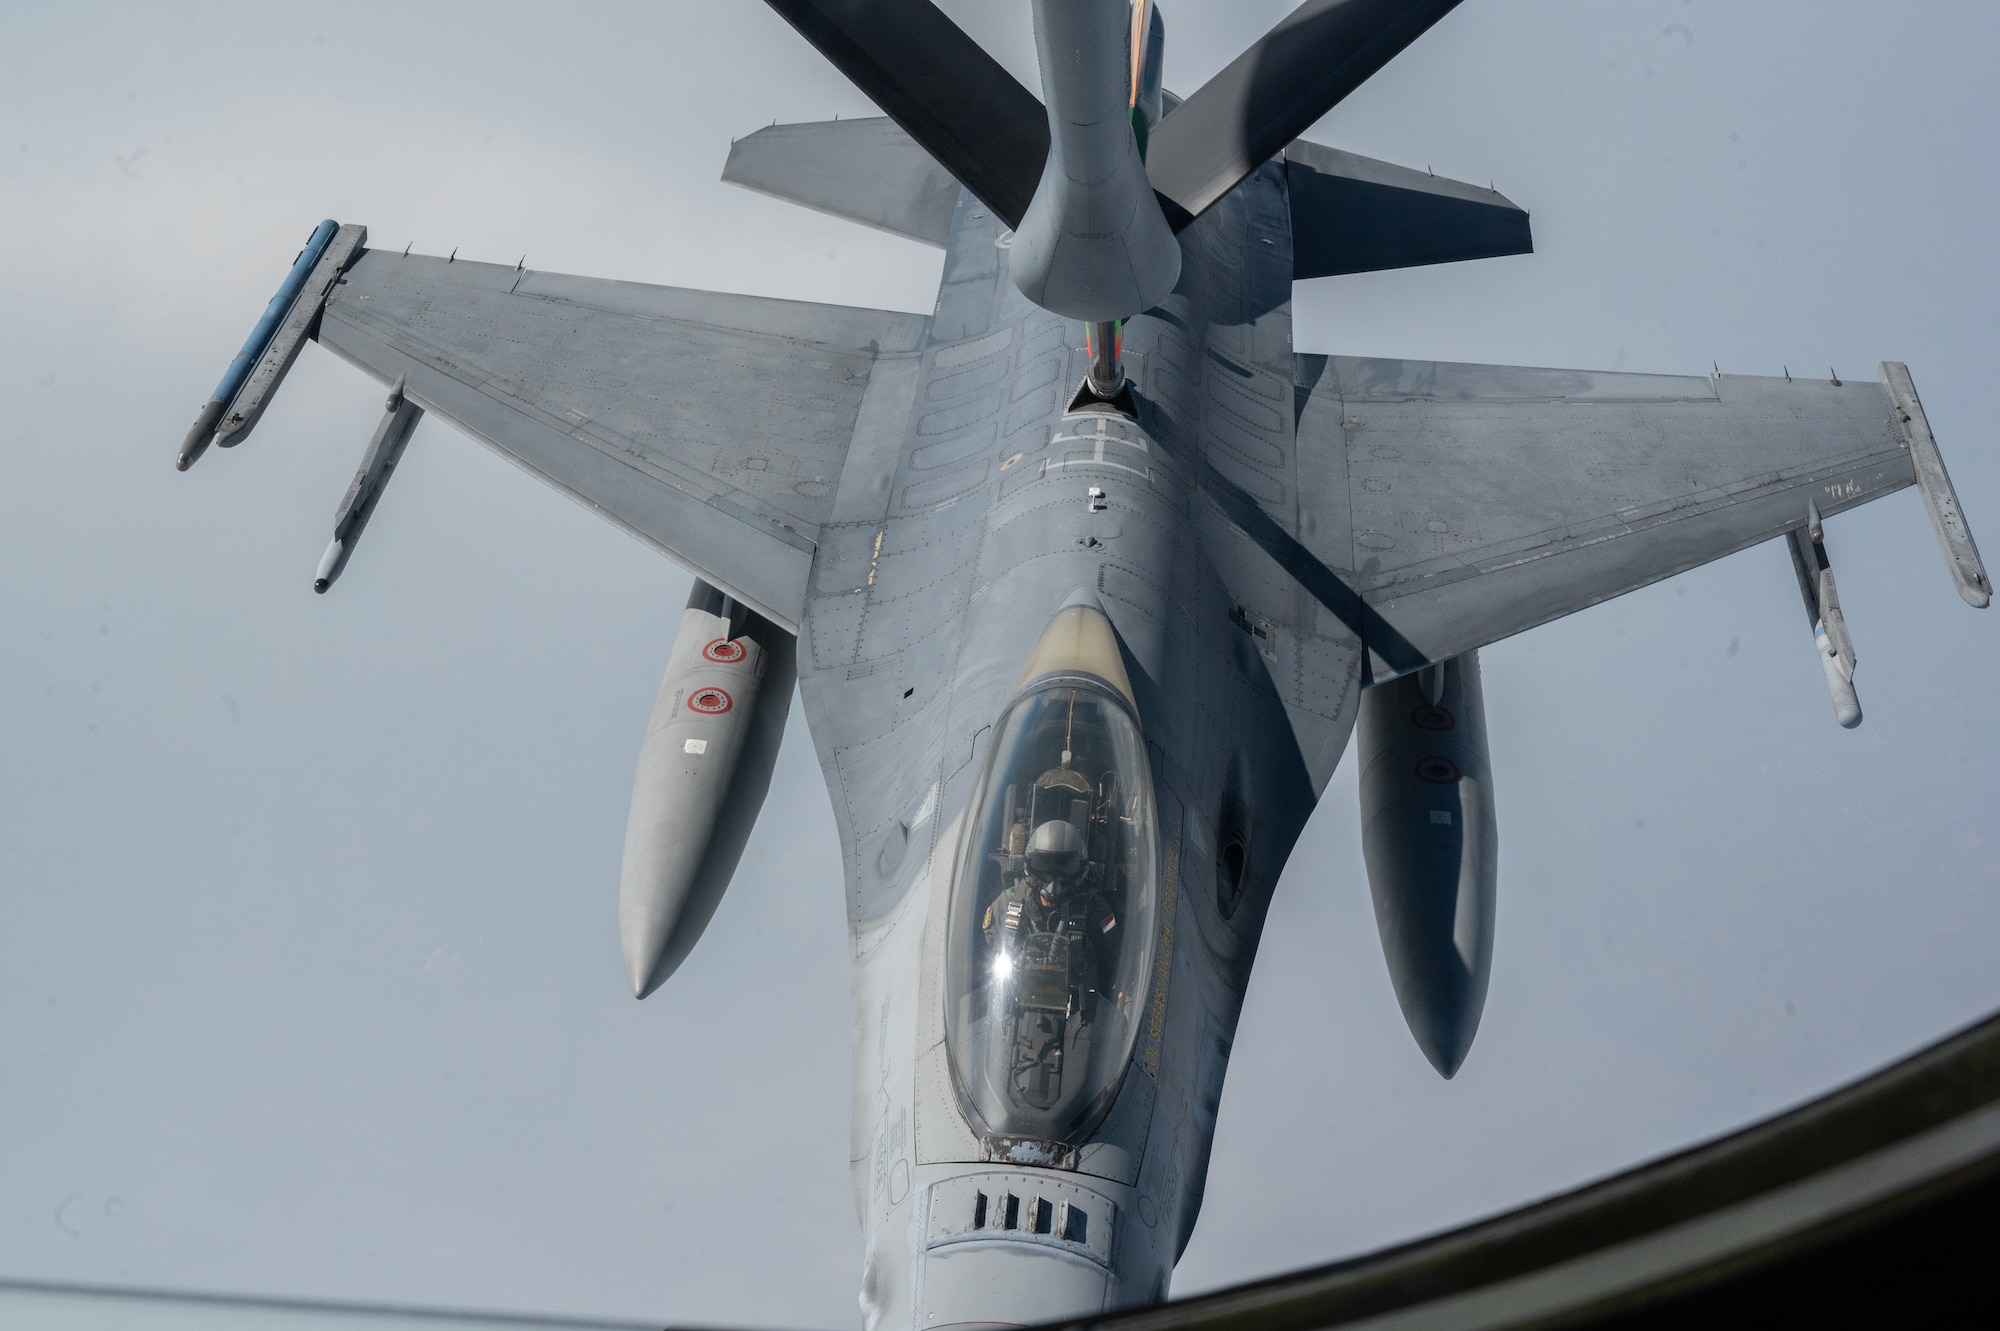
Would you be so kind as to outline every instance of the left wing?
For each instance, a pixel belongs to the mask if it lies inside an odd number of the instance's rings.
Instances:
[[[316,334],[320,343],[389,382],[405,376],[407,395],[788,629],[798,627],[810,564],[857,427],[873,417],[871,393],[900,425],[894,398],[912,379],[883,371],[886,363],[913,363],[928,321],[923,316],[557,275],[502,266],[365,251],[328,295]]]
[[[1905,369],[1885,364],[1882,382],[1647,375],[1300,355],[1296,387],[1298,492],[1296,513],[1255,513],[1281,566],[1367,643],[1371,678],[1382,679],[1454,656],[1807,525],[1810,513],[1835,514],[1923,480],[1926,498],[1964,597],[1977,606],[1989,591]]]

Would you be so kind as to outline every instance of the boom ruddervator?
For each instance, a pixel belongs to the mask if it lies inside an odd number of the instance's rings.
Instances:
[[[1127,699],[1095,676],[1064,674],[1038,680],[1016,698],[998,722],[988,766],[973,797],[966,846],[953,888],[947,949],[947,1039],[955,1086],[966,1109],[989,1136],[1073,1143],[1087,1134],[1110,1107],[1131,1056],[1152,967],[1159,881],[1155,802],[1145,746]]]

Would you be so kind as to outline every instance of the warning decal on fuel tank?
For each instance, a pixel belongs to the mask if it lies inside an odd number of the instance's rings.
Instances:
[[[733,701],[727,692],[718,688],[706,687],[697,690],[689,697],[687,705],[691,711],[707,715],[717,715],[729,712],[733,706]]]
[[[1449,759],[1442,756],[1433,755],[1419,759],[1414,768],[1415,774],[1423,781],[1434,784],[1452,784],[1463,778],[1459,767]]]
[[[1417,707],[1410,715],[1410,723],[1417,728],[1430,731],[1448,731],[1455,728],[1455,718],[1449,709],[1441,705],[1428,704]]]

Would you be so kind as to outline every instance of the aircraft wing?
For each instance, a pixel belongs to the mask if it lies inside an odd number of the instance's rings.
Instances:
[[[1810,505],[1828,516],[1913,484],[1912,435],[1934,451],[1914,395],[1885,385],[1903,367],[1885,366],[1885,383],[1729,376],[1690,377],[1304,355],[1297,358],[1298,511],[1289,572],[1366,639],[1372,678],[1381,679],[1465,652],[1804,526]]]
[[[913,357],[927,321],[922,316],[558,275],[508,267],[371,250],[361,253],[327,297],[316,335],[320,343],[389,382],[406,375],[408,396],[785,627],[797,630],[813,553],[880,362]]]

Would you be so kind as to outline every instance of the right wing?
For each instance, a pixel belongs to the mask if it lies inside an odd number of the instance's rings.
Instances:
[[[1913,484],[1912,437],[1931,448],[1916,397],[1875,382],[1649,375],[1300,355],[1297,380],[1299,507],[1288,571],[1364,638],[1376,680],[1449,658],[1805,525],[1810,505],[1833,514]],[[1885,378],[1908,384],[1902,366],[1885,366]]]
[[[406,375],[407,395],[783,626],[796,631],[813,554],[857,427],[879,416],[902,423],[896,393],[908,376],[878,373],[886,362],[913,362],[928,323],[923,316],[592,279],[373,250],[364,252],[328,295],[317,333],[319,342],[389,382]]]

